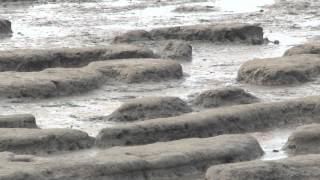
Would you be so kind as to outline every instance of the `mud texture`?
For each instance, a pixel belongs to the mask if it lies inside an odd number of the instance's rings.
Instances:
[[[0,118],[0,128],[38,128],[36,122],[35,118],[33,115],[29,114],[15,114],[13,115],[1,115]]]
[[[288,140],[284,148],[286,152],[292,155],[303,154],[319,154],[320,152],[320,125],[318,124],[312,124],[310,125],[305,125],[297,128],[297,130],[292,133],[288,139]]]
[[[0,19],[0,35],[9,34],[13,33],[12,32],[11,22],[8,20],[4,19]]]
[[[36,129],[14,128],[0,128],[0,151],[7,151],[14,152],[20,154],[48,154],[61,151],[70,151],[89,148],[93,146],[94,142],[94,138],[90,137],[87,133],[77,130],[67,129]]]
[[[226,107],[212,109],[173,117],[156,119],[122,125],[115,125],[114,127],[102,129],[97,137],[97,146],[104,147],[143,144],[187,138],[194,137],[210,137],[222,134],[254,132],[277,127],[283,127],[299,123],[306,123],[319,122],[320,106],[320,96],[313,96],[315,97],[310,97],[281,102],[265,103],[259,103]]]
[[[177,60],[190,61],[192,60],[192,47],[191,45],[184,41],[183,41],[169,40],[171,41],[166,42],[160,50],[159,52],[159,56],[162,58],[169,59]]]
[[[167,40],[172,39],[190,41],[195,41],[224,42],[233,42],[255,44],[261,44],[264,42],[263,37],[263,28],[258,25],[252,24],[237,24],[233,23],[231,24],[219,24],[203,25],[179,26],[164,28],[160,28],[154,29],[150,31],[138,30],[130,31],[122,35],[115,37],[113,41],[115,43],[128,43],[136,41],[157,40]]]
[[[138,83],[154,81],[160,81],[172,79],[177,79],[181,78],[183,74],[181,65],[171,60],[155,59],[125,59],[121,60],[114,60],[93,62],[87,66],[79,68],[56,68],[48,69],[38,72],[4,72],[0,73],[0,92],[0,96],[12,98],[17,97],[45,98],[57,96],[74,95],[94,89],[98,88],[106,83],[116,82],[117,83],[121,82],[126,83]]]
[[[146,180],[150,179],[157,180],[165,180],[181,178],[188,178],[191,176],[202,176],[208,166],[218,164],[243,161],[255,159],[261,156],[263,152],[257,141],[253,137],[245,135],[228,135],[211,138],[201,139],[187,139],[163,143],[159,143],[141,146],[127,147],[117,147],[105,150],[97,150],[97,152],[91,155],[75,154],[68,154],[60,156],[43,158],[39,157],[23,157],[8,153],[1,153],[0,160],[1,164],[7,164],[0,171],[0,179],[7,180],[36,180],[101,180],[105,179],[112,180]]]
[[[175,116],[191,112],[192,110],[186,102],[177,97],[146,97],[144,98],[139,98],[130,100],[121,105],[119,108],[107,117],[107,120],[114,121],[120,121],[124,122],[141,120],[145,120],[164,117],[168,117]]]
[[[193,5],[182,5],[180,6],[179,6],[173,10],[175,12],[182,13],[186,13],[203,12],[213,12],[219,10],[215,7],[213,6],[209,6]]]
[[[272,161],[252,161],[240,163],[229,164],[213,166],[209,168],[206,174],[206,180],[303,180],[315,180],[319,179],[320,175],[320,155],[302,155],[300,156],[292,157],[284,159]]]
[[[229,106],[243,104],[249,104],[259,102],[259,99],[251,94],[247,92],[243,89],[235,87],[225,87],[227,88],[222,88],[213,90],[209,90],[202,92],[198,95],[192,100],[192,104],[197,107],[204,108],[212,108],[224,106]]]
[[[303,83],[307,82],[312,81],[319,76],[320,72],[320,57],[317,55],[308,55],[304,54],[302,55],[286,56],[277,58],[255,59],[247,62],[243,64],[240,68],[238,72],[237,80],[241,82],[246,83],[261,85],[272,86],[287,85],[291,85]]]
[[[295,46],[287,50],[284,54],[284,56],[291,56],[301,54],[316,54],[320,55],[320,46],[319,42],[316,42],[312,43],[308,43]]]
[[[0,51],[0,71],[18,71],[22,72],[39,71],[49,68],[64,67],[64,68],[77,67],[82,67],[88,65],[90,62],[115,59],[143,58],[154,58],[156,57],[151,50],[143,48],[130,45],[112,45],[114,46],[100,47],[76,48],[45,49],[41,50],[41,49],[36,50],[28,49],[22,49],[11,51]]]

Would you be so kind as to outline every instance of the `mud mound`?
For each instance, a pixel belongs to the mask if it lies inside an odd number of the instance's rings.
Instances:
[[[291,56],[301,54],[316,54],[320,55],[320,44],[318,43],[305,43],[307,44],[298,45],[291,48],[287,50],[284,54],[284,56]]]
[[[319,122],[320,108],[320,96],[315,96],[313,97],[304,98],[293,100],[280,102],[266,103],[259,103],[217,108],[178,116],[174,117],[154,119],[146,121],[138,122],[122,125],[116,125],[112,127],[101,130],[97,138],[97,143],[99,146],[106,147],[124,145],[147,144],[162,141],[166,141],[194,137],[210,137],[222,134],[253,132],[270,128],[287,126],[293,124],[304,123]]]
[[[220,24],[204,25],[180,26],[154,29],[148,32],[141,30],[130,31],[122,35],[118,36],[114,38],[113,42],[118,43],[128,43],[136,41],[155,40],[166,40],[171,39],[191,41],[200,41],[223,42],[237,42],[255,44],[263,44],[263,30],[260,26],[256,25],[246,24],[236,24]]]
[[[320,125],[318,124],[310,124],[312,125],[307,125],[299,127],[298,129],[291,134],[284,148],[288,153],[293,154],[319,154],[320,152]]]
[[[0,19],[0,35],[6,34],[10,34],[12,33],[11,22],[8,20],[4,19]]]
[[[176,116],[185,113],[191,112],[193,110],[184,101],[179,98],[175,97],[146,97],[144,98],[132,99],[125,103],[121,106],[115,111],[107,117],[108,120],[113,121],[131,121],[151,119],[163,117],[167,117]]]
[[[249,104],[257,102],[259,102],[258,98],[254,96],[240,88],[232,87],[226,87],[228,88],[223,88],[212,90],[208,90],[203,92],[198,95],[192,100],[192,104],[197,107],[206,108],[210,108],[224,106],[228,106],[242,104]]]
[[[9,151],[14,152],[20,154],[44,154],[56,152],[61,151],[68,151],[88,148],[93,146],[94,142],[93,138],[89,137],[87,133],[76,130],[68,129],[40,129],[8,128],[0,128],[0,151]]]
[[[131,59],[129,60],[125,59],[123,60],[103,61],[93,62],[87,66],[80,68],[56,68],[48,69],[38,72],[4,72],[0,73],[0,92],[0,96],[5,97],[21,97],[44,98],[56,96],[72,95],[91,90],[99,87],[107,82],[139,83],[149,81],[159,81],[171,79],[177,79],[182,77],[182,68],[180,64],[169,60],[157,59]]]
[[[238,72],[238,81],[246,83],[261,85],[266,85],[270,86],[275,85],[284,85],[297,84],[306,82],[311,81],[315,78],[320,74],[320,57],[316,55],[297,55],[293,56],[286,56],[278,58],[257,59],[249,61],[243,64],[240,68]]]
[[[179,60],[191,61],[192,59],[192,46],[186,42],[182,41],[167,41],[160,50],[159,54],[162,58],[166,58],[170,59]]]
[[[43,158],[39,157],[22,157],[14,154],[4,153],[0,153],[0,163],[5,165],[0,171],[0,179],[19,180],[17,179],[32,180],[36,179],[39,180],[95,180],[99,179],[118,180],[143,180],[154,179],[152,180],[183,178],[183,179],[196,176],[201,177],[209,165],[236,162],[254,159],[260,157],[263,153],[258,143],[254,138],[244,135],[230,135],[204,139],[188,139],[170,142],[131,147],[117,147],[105,150],[101,150],[89,155],[87,154],[68,154],[60,156]]]
[[[248,180],[250,179],[259,180],[314,180],[319,179],[320,175],[320,155],[303,155],[305,156],[300,156],[284,159],[273,161],[251,161],[247,162],[230,164],[213,166],[209,168],[206,174],[206,180]]]
[[[67,68],[72,67],[80,67],[88,65],[90,62],[114,59],[144,58],[154,58],[156,57],[151,50],[139,47],[128,45],[114,45],[107,47],[69,48],[54,49],[44,50],[39,50],[23,49],[11,51],[0,51],[0,71],[23,71],[21,72],[40,71],[48,68],[63,67]]]
[[[0,115],[0,128],[38,128],[36,124],[36,121],[34,116],[30,114],[17,114],[13,115]]]
[[[208,6],[194,5],[190,6],[192,5],[183,5],[178,7],[173,10],[175,12],[182,13],[186,13],[203,12],[213,12],[218,10],[219,9],[213,6]]]

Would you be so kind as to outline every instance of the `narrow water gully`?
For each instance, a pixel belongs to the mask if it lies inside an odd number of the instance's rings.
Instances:
[[[266,161],[271,160],[275,160],[282,159],[288,157],[288,155],[283,149],[283,148],[289,137],[293,131],[293,129],[294,128],[290,129],[282,128],[284,129],[275,129],[271,131],[267,132],[260,132],[252,133],[251,135],[255,137],[259,142],[265,153],[261,159]]]

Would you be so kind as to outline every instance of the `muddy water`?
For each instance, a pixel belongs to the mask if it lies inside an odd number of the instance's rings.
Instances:
[[[318,8],[320,3],[311,0],[312,6],[307,6],[308,10],[298,16],[290,10],[296,7],[295,3],[300,5],[300,0],[292,1],[289,8],[280,8],[282,1],[264,0],[245,0],[241,1],[225,0],[208,1],[202,0],[175,1],[139,0],[101,0],[93,2],[73,1],[59,1],[53,2],[44,1],[40,3],[0,4],[0,17],[10,19],[13,23],[13,37],[0,40],[0,49],[68,47],[77,47],[103,45],[109,44],[112,37],[122,32],[134,29],[151,29],[156,27],[218,22],[240,22],[261,23],[265,30],[265,36],[272,40],[280,40],[280,45],[269,44],[260,46],[251,46],[235,44],[217,45],[205,43],[194,43],[193,62],[183,64],[185,75],[184,80],[134,85],[106,85],[100,89],[84,94],[68,97],[54,98],[46,100],[33,100],[5,99],[0,102],[0,114],[27,113],[33,113],[36,117],[41,128],[64,127],[80,129],[86,131],[92,135],[96,135],[101,128],[113,125],[109,122],[98,121],[99,116],[107,115],[120,105],[123,100],[135,97],[162,95],[178,96],[187,100],[188,95],[208,89],[213,89],[225,86],[239,86],[258,96],[264,101],[276,101],[285,99],[320,94],[320,80],[293,87],[280,87],[274,88],[253,86],[238,84],[235,79],[239,66],[244,62],[253,58],[272,57],[281,56],[286,49],[293,45],[301,43],[318,34],[320,30],[319,25],[320,20],[318,14],[309,8]],[[267,153],[265,159],[284,157],[286,155],[281,152],[276,155],[272,150],[279,149],[289,134],[281,131],[275,131],[255,135],[259,139]],[[177,13],[172,10],[181,5],[192,5],[215,6],[218,10],[211,12],[199,12]],[[307,7],[302,5],[296,8]]]
[[[286,129],[275,129],[271,131],[251,133],[251,135],[255,137],[259,142],[261,146],[265,153],[261,158],[263,160],[273,160],[285,158],[288,156],[285,151],[282,150],[282,148],[285,144],[286,143],[288,138],[293,131],[294,128]]]

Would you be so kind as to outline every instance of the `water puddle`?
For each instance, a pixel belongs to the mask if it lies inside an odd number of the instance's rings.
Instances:
[[[226,11],[236,13],[246,13],[251,12],[258,11],[264,6],[271,5],[275,3],[275,0],[243,0],[239,1],[229,0],[217,0],[216,4],[215,5],[223,11]]]
[[[281,129],[276,129],[271,131],[265,132],[261,132],[251,133],[251,135],[257,139],[265,153],[261,159],[266,161],[269,160],[274,160],[281,159],[289,157],[288,156],[285,151],[282,150],[282,148],[285,144],[286,143],[288,138],[294,130],[290,129],[283,128]]]

